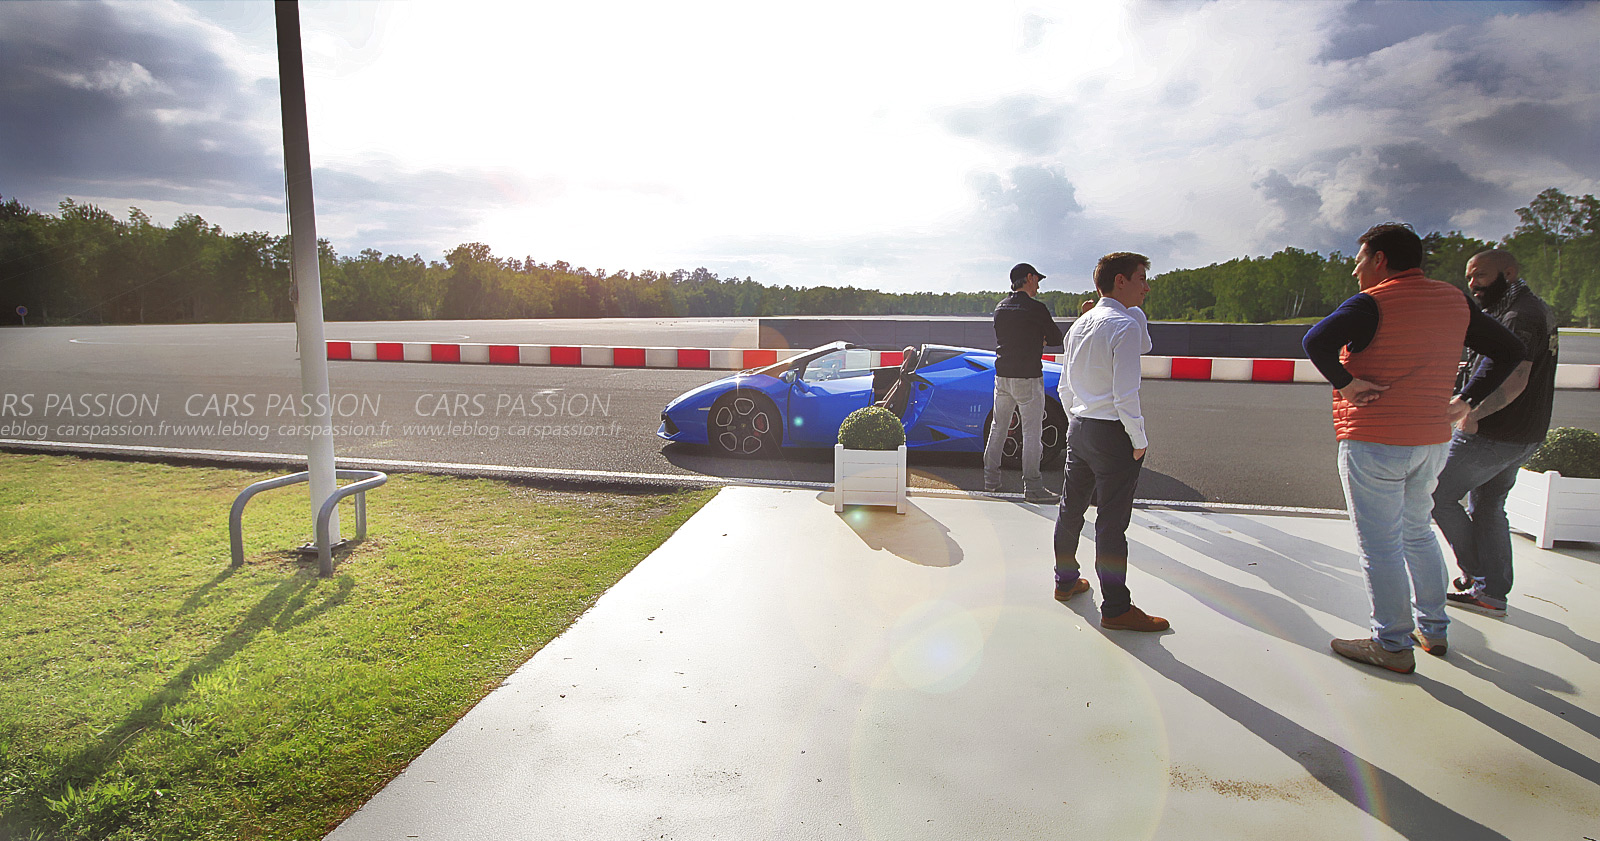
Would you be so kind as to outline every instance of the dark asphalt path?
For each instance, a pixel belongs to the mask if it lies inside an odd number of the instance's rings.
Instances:
[[[798,451],[770,461],[725,460],[702,449],[665,444],[655,436],[660,410],[671,397],[720,375],[703,371],[553,368],[341,362],[329,364],[336,405],[337,453],[343,457],[459,462],[580,470],[831,482],[830,451]],[[306,452],[293,404],[300,381],[291,325],[200,325],[173,327],[50,328],[0,331],[0,437],[293,454]],[[1342,509],[1326,386],[1150,380],[1142,386],[1152,445],[1139,491],[1140,498]],[[730,346],[751,329],[750,319],[669,324],[660,335],[639,321],[605,328],[627,331],[630,343]],[[981,488],[981,466],[976,455],[913,454],[910,465],[913,485]],[[1556,424],[1600,429],[1600,391],[1558,392]],[[484,341],[506,341],[529,325],[494,324],[499,331],[453,322],[435,326],[420,338],[443,340],[453,331]],[[624,341],[620,338],[580,339],[581,321],[535,326],[568,342]],[[370,338],[413,338],[417,326],[359,325]],[[330,325],[329,336],[363,337],[345,325]],[[1013,471],[1006,476],[1007,490],[1020,490],[1020,477]]]

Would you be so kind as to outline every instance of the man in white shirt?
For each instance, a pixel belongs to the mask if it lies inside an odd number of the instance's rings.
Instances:
[[[1147,256],[1121,251],[1101,257],[1093,276],[1101,298],[1096,306],[1075,321],[1065,337],[1065,362],[1058,393],[1070,416],[1064,484],[1054,536],[1056,599],[1063,601],[1090,589],[1075,556],[1091,495],[1097,498],[1095,567],[1102,588],[1101,627],[1114,630],[1164,631],[1170,623],[1134,607],[1126,582],[1128,545],[1126,537],[1136,486],[1148,445],[1140,403],[1141,355],[1152,350],[1146,317],[1140,306],[1149,290]]]

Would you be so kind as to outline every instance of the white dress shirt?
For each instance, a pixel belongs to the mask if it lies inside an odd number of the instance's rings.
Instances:
[[[1073,323],[1065,338],[1063,372],[1058,390],[1061,402],[1070,415],[1106,420],[1121,420],[1135,449],[1146,449],[1148,445],[1140,403],[1141,366],[1139,357],[1152,349],[1146,314],[1138,307],[1129,308],[1109,297],[1102,297],[1096,306]]]

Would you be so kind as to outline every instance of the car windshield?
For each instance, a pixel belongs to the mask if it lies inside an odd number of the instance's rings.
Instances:
[[[872,351],[865,348],[849,348],[831,351],[813,359],[807,363],[800,379],[809,382],[819,382],[867,375],[871,372],[872,358]]]
[[[834,352],[833,347],[844,348],[844,342],[837,342],[830,346],[825,346],[807,351],[799,357],[793,357],[765,366],[750,369],[740,372],[743,376],[756,375],[765,375],[775,377],[781,377],[785,372],[798,367],[802,364],[801,360],[808,356],[814,359],[825,351]],[[868,352],[863,349],[858,352]]]

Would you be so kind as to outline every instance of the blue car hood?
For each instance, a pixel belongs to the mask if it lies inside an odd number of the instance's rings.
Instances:
[[[762,375],[751,376],[740,373],[724,377],[690,390],[678,396],[666,405],[665,410],[669,411],[686,402],[693,401],[710,392],[715,392],[719,394],[736,384],[742,379],[752,379],[769,380],[773,378]]]

